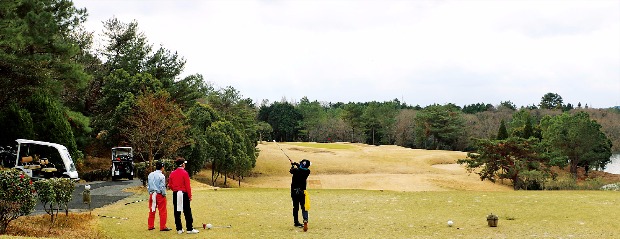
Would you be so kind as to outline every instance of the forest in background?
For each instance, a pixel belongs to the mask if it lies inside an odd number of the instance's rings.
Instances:
[[[620,108],[598,109],[582,107],[580,103],[575,108],[571,103],[564,104],[561,96],[555,93],[548,93],[542,96],[538,105],[522,106],[518,108],[511,101],[505,101],[498,104],[478,103],[461,107],[454,104],[439,105],[435,104],[423,107],[405,104],[396,99],[384,102],[346,103],[331,103],[312,101],[305,97],[298,102],[273,102],[263,101],[259,108],[258,117],[261,135],[268,136],[262,140],[332,142],[357,142],[375,145],[396,145],[413,148],[459,150],[466,151],[471,150],[473,139],[496,139],[502,121],[506,123],[506,128],[510,135],[522,135],[527,121],[534,126],[538,125],[545,116],[555,116],[565,113],[587,112],[591,119],[601,124],[601,129],[613,143],[613,152],[620,152]],[[537,129],[539,135],[541,129]]]
[[[125,23],[113,17],[106,21],[102,33],[87,32],[82,25],[87,17],[87,9],[76,9],[71,1],[63,0],[0,1],[0,125],[0,145],[14,145],[17,137],[59,143],[67,147],[80,166],[90,156],[107,157],[111,146],[132,146],[141,160],[150,161],[181,156],[190,159],[188,169],[193,175],[208,164],[216,174],[242,178],[250,173],[258,154],[255,145],[262,140],[334,142],[359,142],[376,145],[393,144],[413,148],[473,151],[480,148],[477,139],[498,139],[503,127],[508,137],[544,139],[545,118],[586,112],[610,141],[611,151],[620,152],[620,112],[618,108],[596,109],[564,102],[559,94],[549,93],[542,96],[538,104],[517,107],[508,100],[497,104],[481,103],[459,106],[453,104],[417,106],[398,101],[333,103],[312,101],[305,97],[298,101],[262,102],[258,105],[231,86],[218,88],[198,73],[181,78],[186,60],[171,49],[153,46],[140,30],[136,21]],[[102,46],[94,46],[93,34],[103,34],[105,41]]]

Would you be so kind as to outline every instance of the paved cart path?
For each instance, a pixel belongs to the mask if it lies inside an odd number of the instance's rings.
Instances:
[[[105,181],[100,181],[80,183],[76,184],[76,187],[73,193],[72,201],[69,204],[69,210],[72,212],[88,211],[88,204],[84,204],[82,194],[84,190],[84,186],[88,184],[91,186],[91,202],[90,209],[99,208],[114,203],[134,194],[130,192],[124,192],[123,189],[142,185],[139,179],[132,180]],[[38,202],[33,213],[34,214],[45,214],[42,203]]]

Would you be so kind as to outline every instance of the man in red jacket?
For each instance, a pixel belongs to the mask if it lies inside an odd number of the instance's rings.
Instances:
[[[185,168],[185,164],[187,163],[184,158],[178,157],[175,162],[177,169],[172,172],[169,177],[169,187],[173,192],[173,196],[174,216],[177,233],[180,234],[184,233],[181,221],[181,210],[185,217],[187,233],[190,234],[195,234],[200,232],[193,228],[193,219],[190,204],[192,197],[189,175]]]

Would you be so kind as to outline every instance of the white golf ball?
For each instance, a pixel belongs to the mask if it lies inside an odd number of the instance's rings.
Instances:
[[[452,227],[454,223],[452,220],[449,220],[447,223],[449,227]]]
[[[210,223],[205,226],[209,229],[211,229],[213,227],[212,224],[210,224]]]

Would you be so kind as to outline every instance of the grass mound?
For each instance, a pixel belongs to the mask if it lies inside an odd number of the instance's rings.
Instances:
[[[410,149],[397,146],[375,146],[351,143],[279,143],[280,148],[293,160],[309,159],[312,163],[311,169],[312,173],[308,180],[310,189],[356,189],[410,191],[439,191],[462,190],[503,191],[511,188],[504,185],[480,181],[478,175],[467,173],[464,167],[456,164],[456,160],[467,157],[465,152],[434,150],[424,150]],[[262,188],[286,188],[290,186],[289,162],[285,155],[275,143],[265,142],[258,145],[260,152],[252,177],[248,177],[243,180],[248,186]]]

